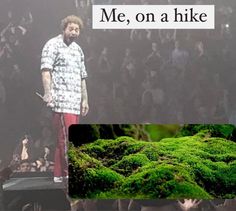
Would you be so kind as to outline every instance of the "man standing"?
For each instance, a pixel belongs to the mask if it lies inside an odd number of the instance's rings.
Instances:
[[[63,33],[49,40],[42,49],[41,65],[42,77],[44,92],[43,100],[52,108],[53,114],[53,127],[55,130],[57,138],[57,142],[55,154],[54,182],[62,182],[64,178],[68,178],[68,163],[66,158],[68,134],[68,129],[71,124],[78,124],[80,115],[85,116],[88,112],[89,108],[88,103],[87,91],[85,78],[87,77],[87,74],[84,63],[84,55],[82,50],[75,40],[79,36],[80,31],[83,26],[82,20],[78,16],[71,15],[62,20],[61,22]]]

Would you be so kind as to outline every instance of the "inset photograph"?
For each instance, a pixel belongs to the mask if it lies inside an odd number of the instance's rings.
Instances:
[[[146,124],[114,124],[112,125],[74,125],[70,127],[69,132],[70,145],[68,154],[69,158],[69,192],[72,199],[88,199],[90,205],[97,202],[99,207],[100,199],[126,199],[129,201],[121,200],[126,203],[127,210],[130,205],[130,201],[141,203],[154,200],[158,203],[162,201],[174,200],[178,206],[188,203],[187,199],[194,199],[195,205],[199,206],[207,200],[211,205],[212,208],[223,205],[224,199],[234,199],[236,196],[235,186],[236,188],[236,126],[227,124],[210,124],[206,125],[202,124],[168,125]],[[217,199],[223,202],[213,203]]]

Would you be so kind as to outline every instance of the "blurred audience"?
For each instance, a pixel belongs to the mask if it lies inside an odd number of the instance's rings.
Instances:
[[[66,10],[48,13],[43,16],[40,9],[53,10],[55,1],[30,2],[21,0],[16,2],[5,0],[0,3],[0,90],[0,116],[5,127],[0,128],[0,132],[8,133],[8,139],[15,140],[22,134],[27,133],[31,134],[34,140],[30,147],[34,149],[37,156],[32,159],[30,149],[26,154],[22,142],[18,145],[19,151],[14,153],[14,159],[20,161],[28,159],[32,162],[38,161],[35,168],[43,170],[42,166],[52,167],[45,158],[45,154],[50,150],[50,157],[54,152],[54,142],[50,125],[50,109],[46,108],[44,103],[34,93],[42,88],[39,69],[41,49],[46,39],[56,33],[55,21],[65,14],[76,13],[84,20],[85,26],[78,41],[84,50],[89,77],[88,82],[88,90],[90,98],[90,112],[86,118],[81,119],[81,123],[205,123],[236,123],[236,100],[234,93],[234,85],[236,77],[234,53],[236,49],[235,40],[236,34],[235,11],[234,0],[226,1],[220,0],[214,1],[216,12],[216,25],[214,30],[187,30],[161,29],[151,30],[147,29],[141,30],[134,29],[130,30],[92,30],[92,5],[101,3],[100,1],[90,0],[70,0],[67,5]],[[187,4],[208,4],[213,2],[194,0],[190,1],[180,0],[160,1],[146,0],[124,1],[110,0],[105,3],[110,4]]]

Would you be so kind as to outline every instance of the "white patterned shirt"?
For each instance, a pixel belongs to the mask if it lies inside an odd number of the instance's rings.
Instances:
[[[52,110],[56,112],[65,113],[75,114],[80,115],[81,95],[81,80],[87,77],[87,74],[84,63],[84,55],[82,50],[77,43],[73,42],[68,46],[64,43],[62,34],[57,36],[51,39],[47,42],[43,48],[42,52],[41,63],[41,70],[45,69],[49,69],[51,74],[51,92],[53,100],[53,105]]]

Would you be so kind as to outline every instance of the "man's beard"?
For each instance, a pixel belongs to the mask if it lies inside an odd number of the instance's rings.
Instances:
[[[69,37],[68,40],[70,43],[74,42],[76,39],[76,37]]]
[[[72,37],[68,36],[64,38],[64,42],[68,45],[69,45],[73,42],[75,41],[76,37]]]

